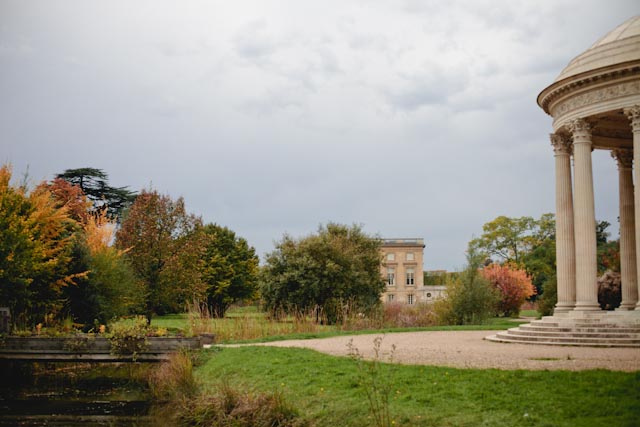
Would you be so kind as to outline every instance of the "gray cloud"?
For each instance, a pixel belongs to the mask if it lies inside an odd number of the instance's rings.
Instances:
[[[280,8],[261,1],[179,3],[175,1],[89,3],[68,0],[45,4],[0,0],[0,151],[3,161],[12,161],[17,176],[27,169],[35,182],[68,168],[88,166],[106,169],[114,185],[150,186],[175,197],[184,196],[189,209],[210,221],[230,226],[264,254],[284,232],[304,236],[328,221],[363,224],[366,231],[384,236],[417,236],[426,238],[425,269],[461,267],[468,239],[480,233],[482,224],[500,215],[537,215],[554,210],[552,150],[549,145],[550,119],[535,105],[536,94],[554,79],[569,60],[637,10],[634,1],[618,1],[615,8],[597,1],[566,0],[553,2],[505,1],[459,2],[414,1],[396,2],[331,1],[324,3],[285,1]],[[597,216],[617,224],[616,167],[606,153],[594,152]]]

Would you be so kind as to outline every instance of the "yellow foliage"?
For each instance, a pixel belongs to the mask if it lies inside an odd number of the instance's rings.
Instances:
[[[115,236],[116,226],[115,222],[108,218],[106,210],[102,210],[99,214],[89,216],[85,224],[83,224],[87,246],[92,255],[105,250],[109,247]]]
[[[86,272],[73,274],[69,274],[69,268],[74,232],[78,230],[78,224],[69,217],[67,208],[58,206],[54,197],[44,183],[29,192],[26,185],[11,185],[12,171],[10,165],[0,166],[0,211],[6,227],[0,233],[0,249],[3,255],[0,259],[0,299],[11,306],[18,315],[26,315],[28,309],[33,314],[55,311],[59,304],[60,291],[62,287],[75,284],[76,279],[86,276]]]

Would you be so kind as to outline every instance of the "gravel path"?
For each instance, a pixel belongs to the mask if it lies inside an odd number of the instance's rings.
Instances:
[[[342,336],[322,339],[290,340],[249,345],[308,348],[332,355],[344,356],[348,354],[348,343],[352,340],[353,344],[365,358],[373,358],[373,341],[376,336],[383,336],[382,345],[382,353],[387,354],[395,343],[394,362],[405,364],[432,365],[465,368],[484,368],[540,370],[571,370],[604,369],[619,371],[640,371],[640,348],[595,348],[499,343],[483,340],[484,337],[494,334],[498,331],[430,331],[370,335]]]

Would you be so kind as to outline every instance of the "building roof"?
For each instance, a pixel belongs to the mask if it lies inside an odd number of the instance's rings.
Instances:
[[[425,247],[424,239],[420,238],[395,238],[391,239],[383,239],[382,247],[413,246],[418,246]]]
[[[587,50],[572,60],[562,71],[555,81],[556,82],[584,73],[626,62],[640,60],[640,15],[629,19],[608,33],[597,41]]]

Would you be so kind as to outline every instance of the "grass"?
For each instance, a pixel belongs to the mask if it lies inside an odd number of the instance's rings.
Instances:
[[[436,367],[381,364],[382,373],[389,378],[394,388],[389,408],[395,426],[507,426],[511,427],[528,426],[634,426],[640,416],[640,373],[626,373],[597,370],[577,372],[561,371],[514,371],[463,369]],[[280,392],[318,427],[338,425],[360,427],[372,425],[373,421],[367,409],[366,400],[354,361],[347,358],[328,356],[311,350],[262,347],[221,348],[210,352],[211,358],[194,372],[205,387],[213,390],[222,380],[235,387],[266,392]]]
[[[212,329],[216,335],[216,342],[221,343],[238,343],[267,342],[288,339],[302,339],[323,338],[342,335],[350,335],[421,331],[480,330],[503,330],[517,326],[518,322],[508,318],[495,318],[482,325],[470,325],[378,328],[374,329],[347,330],[335,325],[322,325],[309,321],[289,318],[284,321],[268,320],[264,313],[260,312],[254,307],[231,308],[223,319],[209,319],[213,324]],[[174,333],[183,332],[188,329],[188,314],[174,314],[152,318],[152,325],[157,327],[164,328]]]
[[[541,316],[541,314],[536,310],[521,310],[520,312],[520,316],[527,317],[533,317],[540,318]]]

